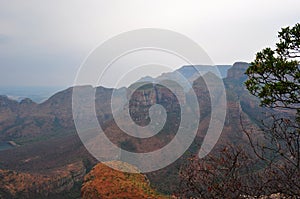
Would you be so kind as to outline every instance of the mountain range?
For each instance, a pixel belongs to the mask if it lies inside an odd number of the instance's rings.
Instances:
[[[72,112],[72,92],[74,88],[69,88],[55,94],[42,103],[37,103],[28,98],[18,101],[13,100],[5,96],[0,96],[0,198],[79,198],[84,176],[97,164],[97,160],[86,150],[76,132]],[[143,78],[136,83],[127,88],[116,89],[100,87],[82,86],[81,89],[95,89],[95,103],[97,118],[105,133],[113,143],[126,150],[136,152],[152,151],[160,148],[171,141],[174,137],[178,129],[178,123],[180,122],[178,100],[171,91],[157,83],[165,79],[173,79],[176,83],[181,81],[179,74],[192,83],[190,87],[183,87],[180,93],[195,91],[201,112],[199,125],[196,137],[186,153],[179,158],[176,162],[163,169],[146,174],[150,181],[152,187],[165,194],[173,194],[179,187],[178,169],[189,156],[198,152],[208,127],[211,115],[211,103],[208,89],[202,77],[197,76],[197,71],[207,70],[208,66],[199,66],[195,68],[190,66],[185,66],[171,73],[163,74],[159,77],[154,79],[149,77]],[[255,126],[263,115],[263,109],[259,107],[258,100],[250,95],[243,84],[247,77],[243,74],[250,64],[242,62],[237,62],[231,66],[217,66],[221,70],[219,75],[210,70],[206,75],[210,78],[222,78],[226,89],[227,106],[225,124],[220,138],[214,150],[227,143],[240,144],[246,142],[245,136],[242,132],[240,120],[241,115],[248,124]],[[141,126],[149,125],[149,110],[152,105],[159,104],[165,108],[168,115],[166,123],[160,132],[153,137],[140,140],[131,136],[125,135],[116,123],[112,115],[111,104],[111,97],[113,93],[129,92],[138,86],[138,88],[133,94],[129,102],[129,109],[133,122]],[[119,105],[116,109],[122,110],[123,105],[121,97]],[[146,81],[151,82],[145,86],[139,87],[140,83]],[[1,144],[7,146],[7,142],[11,147],[1,148]],[[119,159],[122,160],[122,153]]]

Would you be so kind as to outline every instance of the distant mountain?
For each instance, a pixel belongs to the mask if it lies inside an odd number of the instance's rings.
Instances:
[[[18,194],[26,199],[28,193],[18,189],[13,191],[4,187],[11,186],[18,186],[15,180],[18,175],[24,176],[26,183],[33,183],[27,190],[39,189],[45,198],[55,190],[49,189],[47,182],[41,184],[34,185],[35,178],[29,177],[27,173],[39,176],[40,173],[49,173],[49,177],[60,169],[76,162],[82,164],[85,170],[89,171],[97,162],[86,150],[82,144],[76,132],[72,114],[72,87],[55,94],[42,103],[36,103],[29,99],[18,101],[12,100],[5,96],[0,96],[0,142],[13,141],[20,145],[11,149],[0,151],[0,167],[5,175],[7,171],[14,172],[10,179],[6,177],[4,182],[0,185],[0,199],[2,193],[9,194]],[[115,90],[102,87],[93,88],[89,86],[79,87],[84,90],[95,89],[96,93],[96,111],[98,120],[109,139],[117,145],[127,150],[137,152],[150,151],[160,148],[173,139],[178,127],[180,107],[178,105],[178,100],[169,90],[162,86],[150,83],[140,87],[138,82],[127,88]],[[239,119],[241,114],[252,126],[262,115],[257,100],[249,95],[243,84],[246,77],[244,73],[249,64],[240,62],[231,66],[219,66],[223,77],[218,77],[214,72],[206,73],[211,78],[223,78],[227,96],[227,114],[223,131],[216,148],[225,143],[243,143],[246,139],[242,132]],[[211,115],[209,92],[202,78],[193,73],[194,69],[189,66],[185,66],[172,73],[164,74],[153,81],[161,81],[161,78],[168,76],[176,82],[179,73],[191,81],[191,87],[179,89],[179,97],[181,97],[180,92],[189,94],[192,90],[196,93],[201,112],[201,116],[197,136],[189,151],[173,164],[161,170],[147,174],[152,184],[160,191],[166,193],[171,193],[176,190],[178,183],[178,168],[190,154],[197,153],[202,142],[209,124]],[[133,122],[142,126],[149,124],[149,109],[153,104],[158,103],[165,107],[169,115],[163,129],[155,136],[142,140],[124,134],[116,124],[112,116],[111,104],[110,100],[113,90],[117,93],[128,92],[138,87],[129,102],[130,112]],[[80,194],[80,189],[74,185],[82,183],[83,177],[72,186],[63,186],[59,195],[63,198],[70,198],[70,194]],[[122,109],[123,103],[120,97],[118,109]],[[191,118],[193,114],[193,108],[191,107]],[[67,178],[73,179],[70,173]],[[226,70],[228,76],[224,78],[225,74]],[[78,191],[72,191],[74,187]],[[122,160],[122,153],[119,158]]]
[[[222,78],[226,78],[228,69],[229,69],[233,66],[231,65],[217,65],[213,66],[207,65],[186,65],[172,72],[166,73],[164,73],[156,78],[149,77],[149,76],[142,78],[138,81],[152,81],[156,79],[161,79],[166,76],[170,75],[174,75],[176,72],[180,73],[184,77],[190,80],[192,78],[200,72],[215,72],[217,76],[219,76]]]
[[[184,66],[177,70],[177,71],[181,73],[184,77],[189,78],[193,77],[195,74],[196,73],[204,71],[210,72],[214,72],[215,69],[212,69],[212,66],[202,65],[198,65],[192,66],[186,65],[188,66]],[[218,71],[220,74],[221,78],[226,78],[228,69],[232,67],[232,65],[217,65],[215,66],[214,67],[219,70]]]
[[[233,66],[229,65],[218,65],[214,66],[206,65],[186,65],[172,72],[164,73],[159,76],[155,78],[149,77],[149,76],[141,78],[138,82],[148,82],[157,83],[161,82],[165,80],[172,80],[178,83],[183,87],[185,91],[187,91],[192,88],[193,82],[198,78],[208,72],[212,73],[221,78],[226,78],[228,69],[229,69]],[[189,85],[187,83],[188,81]]]
[[[29,98],[33,101],[37,103],[41,103],[46,100],[51,96],[57,92],[64,89],[62,88],[64,87],[50,87],[44,86],[46,87],[22,86],[10,86],[6,87],[0,86],[0,95],[4,95],[13,100],[19,101],[19,102],[24,99]]]

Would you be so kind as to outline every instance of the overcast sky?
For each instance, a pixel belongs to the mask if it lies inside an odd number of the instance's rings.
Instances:
[[[197,42],[207,53],[212,59],[215,64],[232,64],[237,61],[243,61],[250,62],[254,57],[256,52],[267,46],[273,47],[277,39],[277,33],[280,28],[300,22],[300,0],[294,0],[195,0],[104,0],[85,1],[75,0],[63,1],[53,0],[49,1],[31,0],[0,0],[0,86],[72,86],[78,68],[89,53],[93,49],[99,44],[112,37],[123,32],[141,28],[162,28],[172,30],[185,35]]]

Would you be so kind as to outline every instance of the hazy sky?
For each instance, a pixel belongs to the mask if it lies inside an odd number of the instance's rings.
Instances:
[[[120,33],[141,28],[162,28],[172,30],[184,34],[198,43],[208,54],[216,64],[232,64],[236,61],[245,61],[250,62],[254,57],[256,52],[264,47],[273,46],[277,40],[276,36],[281,27],[294,24],[300,21],[300,0],[294,0],[187,0],[183,1],[169,0],[105,0],[84,1],[78,0],[61,1],[55,0],[48,1],[32,0],[0,0],[0,86],[17,86],[21,85],[50,86],[67,86],[72,85],[78,68],[90,51],[102,42]]]

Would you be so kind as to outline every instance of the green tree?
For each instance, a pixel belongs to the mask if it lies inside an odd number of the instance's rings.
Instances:
[[[276,49],[266,48],[256,54],[256,59],[251,64],[246,73],[249,77],[245,84],[250,93],[260,98],[261,100],[261,105],[274,108],[279,107],[295,109],[299,109],[300,97],[300,69],[299,65],[300,51],[300,24],[297,24],[293,27],[282,28],[278,35],[279,41],[276,45]]]
[[[261,130],[264,139],[263,143],[258,141],[255,137],[251,136],[251,132],[245,131],[248,137],[256,155],[262,160],[268,163],[268,176],[264,176],[266,184],[269,188],[270,192],[278,192],[294,196],[300,196],[300,102],[300,67],[299,63],[300,57],[300,23],[290,27],[283,28],[278,32],[279,41],[276,45],[276,49],[266,48],[256,54],[256,58],[250,65],[246,72],[248,79],[245,84],[250,93],[259,98],[261,102],[261,106],[271,108],[272,115],[263,122],[263,126]]]

